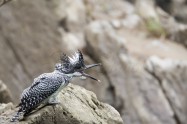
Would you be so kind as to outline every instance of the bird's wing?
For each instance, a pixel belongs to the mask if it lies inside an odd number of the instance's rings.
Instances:
[[[37,85],[48,76],[45,75],[47,74],[45,73],[39,76],[40,77],[35,78],[31,86],[25,89],[24,90],[21,95],[20,98],[21,100],[23,98],[26,93],[27,95],[27,92],[35,86]]]
[[[48,74],[44,76],[39,76],[35,81],[26,91],[22,93],[21,102],[20,107],[21,105],[21,110],[19,111],[25,111],[23,112],[28,113],[33,110],[32,109],[37,107],[40,103],[50,96],[56,91],[57,91],[59,87],[60,87],[62,83],[65,83],[65,81],[63,77],[58,75],[52,75]]]
[[[48,76],[47,75],[49,74],[45,73],[39,76],[40,77],[35,78],[33,83],[32,84],[29,89],[31,89],[35,86],[39,84],[41,82],[45,80]]]

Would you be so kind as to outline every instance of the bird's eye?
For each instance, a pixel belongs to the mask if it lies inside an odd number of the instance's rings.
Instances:
[[[77,70],[82,68],[79,66],[75,66],[75,70],[76,68]]]
[[[74,69],[77,70],[81,69],[82,67],[81,68],[80,64],[76,64],[78,65],[75,65]]]

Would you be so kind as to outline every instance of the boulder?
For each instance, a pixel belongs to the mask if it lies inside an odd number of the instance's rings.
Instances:
[[[77,1],[71,0],[59,0],[55,2],[56,4],[55,13],[56,11],[57,18],[58,16],[60,26],[64,28],[67,32],[79,32],[83,30],[83,28],[86,24],[86,12],[84,2],[83,0],[75,0]]]
[[[75,84],[76,84],[85,88],[89,90],[94,92],[97,96],[100,101],[105,102],[111,105],[115,105],[113,104],[114,102],[114,95],[110,84],[109,81],[104,73],[103,74],[102,66],[99,67],[95,68],[94,68],[86,71],[86,73],[95,77],[101,81],[101,83],[99,83],[93,80],[88,78],[88,79],[85,80],[79,79],[72,80],[72,83]],[[84,57],[86,65],[87,64],[94,63],[98,63],[94,61],[88,56],[86,55]]]
[[[103,63],[103,69],[107,78],[108,76],[109,83],[113,88],[112,92],[114,99],[113,103],[115,108],[119,111],[122,117],[125,124],[176,124],[177,120],[173,117],[175,114],[165,94],[160,85],[159,80],[147,71],[144,67],[144,63],[133,57],[131,55],[127,50],[125,46],[125,42],[123,38],[122,38],[116,33],[111,24],[107,21],[95,21],[88,26],[85,31],[86,37],[87,45],[89,49],[88,53],[94,60]]]
[[[12,1],[8,3],[0,8],[0,43],[1,41],[0,50],[0,79],[2,79],[13,94],[13,101],[18,103],[19,94],[27,87],[32,83],[32,79],[42,73],[53,68],[61,49],[60,34],[57,29],[57,19],[53,11],[51,11],[52,7],[50,1],[35,1],[37,0],[29,1],[20,0],[18,1]]]
[[[37,123],[44,124],[100,124],[98,123],[107,124],[123,124],[123,122],[121,118],[119,113],[111,106],[107,104],[98,101],[96,95],[92,92],[88,91],[83,88],[82,87],[71,84],[69,84],[65,89],[60,92],[58,96],[58,99],[61,103],[53,106],[47,106],[33,113],[20,122],[20,124],[39,124]],[[0,117],[0,123],[3,124],[9,124],[10,119],[15,113],[16,109],[11,106],[11,104],[7,105],[4,104],[0,105],[0,111],[2,111]]]
[[[150,57],[147,61],[146,65],[146,69],[158,80],[160,84],[162,89],[165,93],[167,99],[170,105],[174,112],[174,115],[173,115],[180,124],[186,124],[187,120],[186,116],[187,114],[186,104],[187,100],[186,89],[187,91],[187,63],[184,61],[174,60],[176,61],[169,59],[161,59],[157,57],[153,56],[155,57]]]
[[[9,90],[5,84],[0,80],[0,103],[7,103],[12,101],[11,95]]]

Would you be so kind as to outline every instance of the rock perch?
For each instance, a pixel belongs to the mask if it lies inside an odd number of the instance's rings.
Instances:
[[[32,113],[22,121],[18,122],[15,123],[19,124],[123,124],[122,117],[121,119],[120,115],[114,108],[107,104],[98,101],[96,95],[92,92],[88,91],[83,88],[82,87],[71,84],[69,84],[65,89],[61,91],[57,97],[60,102],[60,104],[55,105],[51,106],[47,106],[37,111]],[[10,120],[15,113],[17,108],[14,108],[12,104],[10,103],[8,104],[1,104],[0,107],[0,124],[11,124]]]

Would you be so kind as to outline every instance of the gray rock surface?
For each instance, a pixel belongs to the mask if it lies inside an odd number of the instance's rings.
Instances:
[[[101,80],[100,84],[88,79],[84,80],[75,79],[71,82],[80,85],[96,93],[100,101],[109,103],[117,109],[121,115],[125,124],[187,124],[186,115],[186,95],[185,91],[186,85],[186,67],[187,59],[186,38],[186,24],[182,24],[177,21],[175,17],[166,13],[157,8],[158,7],[154,2],[155,0],[117,0],[108,2],[108,0],[75,0],[35,1],[37,0],[28,1],[18,0],[9,3],[0,8],[0,77],[6,84],[12,93],[14,102],[18,102],[19,96],[23,89],[29,85],[35,77],[44,72],[50,72],[57,61],[61,51],[67,53],[71,53],[79,49],[84,53],[86,63],[102,63],[102,67],[88,70],[88,73]],[[172,7],[184,8],[186,4],[180,5],[186,0],[174,1],[166,3],[171,5],[166,6],[168,10],[174,2],[177,6]],[[153,55],[162,58],[170,58],[171,63],[164,59],[152,58]],[[48,107],[43,110],[55,112],[52,107]],[[156,0],[157,2],[171,1],[169,0]],[[185,14],[187,11],[177,11]],[[126,1],[135,1],[130,3]]]
[[[109,81],[110,87],[110,91],[112,94],[114,98],[113,103],[118,110],[121,109],[120,107],[123,102],[122,103],[124,95],[125,97],[124,82],[124,78],[122,78],[125,74],[121,66],[118,55],[119,55],[119,51],[123,53],[127,53],[126,52],[123,45],[120,40],[116,35],[117,35],[108,21],[95,21],[88,26],[85,32],[86,36],[86,39],[88,46],[89,49],[88,54],[94,58],[94,60],[102,63],[105,74],[106,74]],[[101,55],[103,56],[98,56]],[[114,66],[117,65],[119,66]]]
[[[60,34],[57,29],[57,18],[50,9],[52,9],[49,2],[43,1],[35,1],[37,0],[29,1],[20,0],[18,1],[12,1],[5,5],[0,8],[0,39],[1,43],[0,48],[0,60],[1,58],[0,65],[1,65],[0,70],[0,77],[6,84],[14,95],[13,100],[18,102],[19,95],[22,91],[25,88],[31,84],[33,78],[44,72],[48,70],[53,68],[54,63],[57,59],[57,56],[60,55],[61,46],[60,43]]]
[[[170,39],[175,41],[187,47],[186,33],[187,27],[186,23],[182,23],[180,22],[184,22],[187,20],[186,17],[187,14],[185,0],[176,1],[166,0],[140,0],[142,1],[137,0],[135,3],[136,7],[136,10],[140,16],[140,17],[144,19],[144,22],[147,29],[151,35],[166,37],[169,37]],[[155,6],[157,5],[154,3],[156,3],[160,6]]]
[[[114,108],[107,104],[98,101],[96,95],[92,92],[88,91],[81,87],[75,85],[69,84],[65,89],[60,92],[58,96],[58,100],[60,101],[60,104],[53,106],[49,106],[45,107],[40,110],[33,113],[29,116],[25,118],[25,120],[20,122],[20,124],[38,124],[36,123],[45,124],[96,124],[100,124],[98,123],[107,124],[123,124],[123,122],[120,116],[120,115]],[[2,124],[10,124],[9,119],[11,118],[15,111],[16,110],[12,108],[11,104],[3,104],[1,105],[0,106],[0,114],[1,112],[0,119],[1,117],[0,122]]]
[[[187,120],[186,116],[187,112],[186,105],[187,98],[185,94],[186,94],[187,86],[187,64],[186,62],[176,61],[172,61],[171,59],[167,59],[163,60],[158,58],[159,57],[151,57],[147,62],[146,68],[151,74],[157,78],[161,86],[161,87],[165,93],[167,99],[170,105],[174,112],[174,115],[173,115],[178,121],[178,123],[182,124],[186,124]]]
[[[89,48],[92,52],[89,53],[94,59],[102,62],[107,76],[110,82],[113,87],[114,99],[114,105],[121,114],[125,124],[141,124],[139,123],[148,124],[152,123],[157,124],[176,124],[176,120],[173,117],[174,113],[164,92],[160,87],[159,81],[157,79],[144,69],[144,63],[138,62],[135,58],[130,56],[125,50],[123,42],[119,40],[113,29],[110,24],[106,21],[97,21],[92,23],[87,27],[86,34],[87,41]],[[145,120],[142,123],[141,120]]]
[[[183,23],[187,23],[187,19],[186,17],[187,13],[186,9],[187,10],[186,0],[181,0],[177,1],[173,0],[155,0],[158,5],[164,10],[174,17],[175,17],[176,20]]]
[[[7,103],[12,101],[11,95],[9,90],[5,84],[0,80],[0,103]]]

